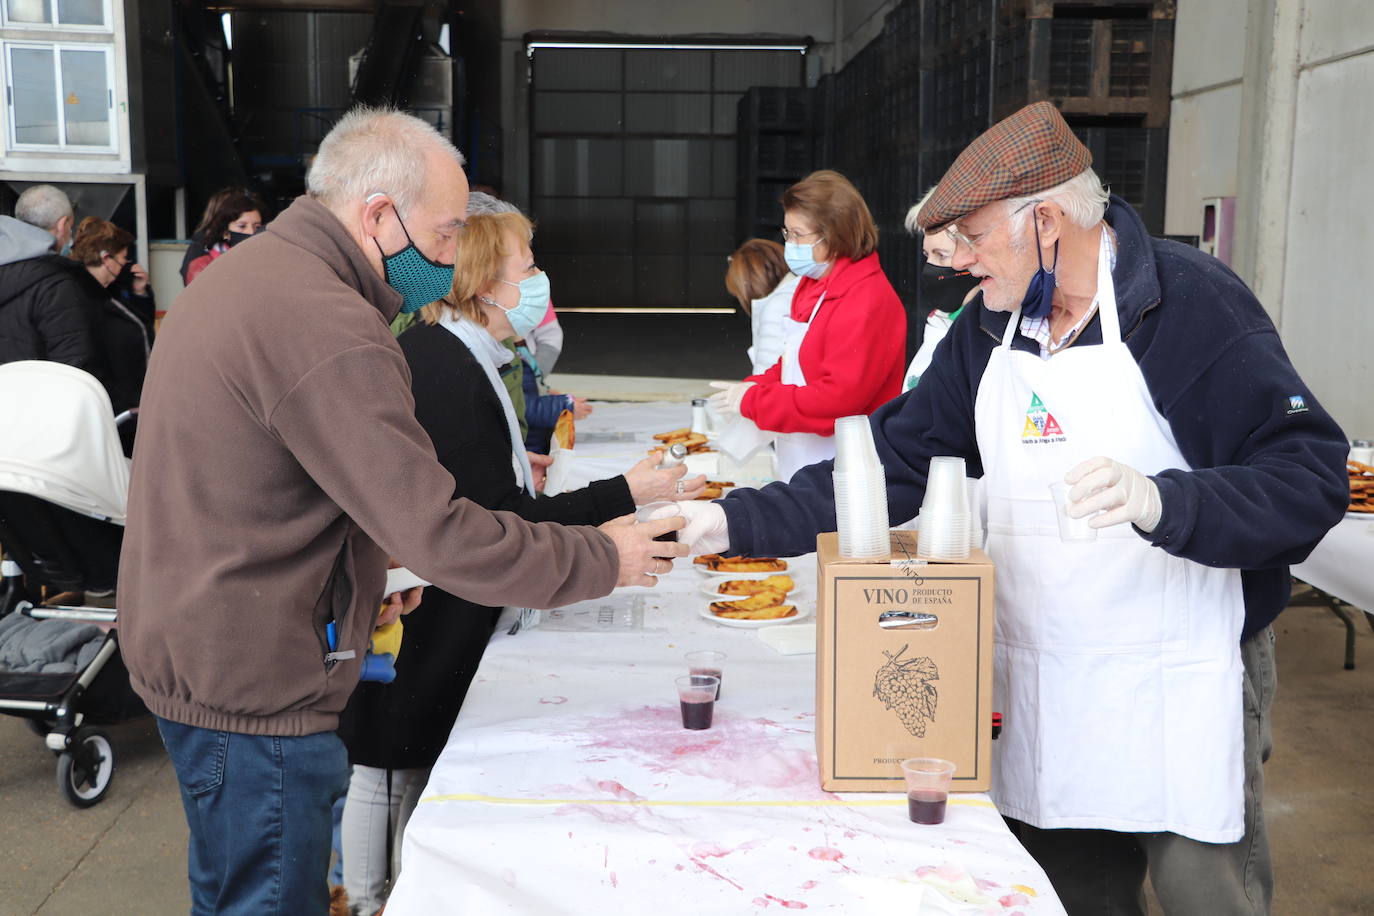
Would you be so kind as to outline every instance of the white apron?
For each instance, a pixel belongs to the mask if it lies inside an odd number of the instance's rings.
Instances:
[[[834,437],[807,433],[779,433],[775,441],[777,478],[787,482],[798,469],[836,456]],[[825,299],[823,291],[806,323],[788,317],[784,321],[784,346],[782,358],[781,383],[804,387],[807,383],[799,361],[799,354],[803,339]]]
[[[1099,260],[1098,301],[1103,341],[1101,346],[1072,346],[1043,361],[1037,353],[1010,349],[1022,314],[1012,313],[1002,345],[993,352],[979,386],[975,410],[977,439],[985,471],[989,553],[997,565],[995,708],[1003,711],[1004,727],[994,747],[992,796],[1002,813],[1041,828],[1096,828],[1130,832],[1173,832],[1205,842],[1234,842],[1243,836],[1243,672],[1238,643],[1244,616],[1239,570],[1208,568],[1153,547],[1127,524],[1101,529],[1094,543],[1061,544],[1048,486],[1085,458],[1104,454],[1151,476],[1166,468],[1188,468],[1165,420],[1155,409],[1138,365],[1122,341],[1104,234]]]

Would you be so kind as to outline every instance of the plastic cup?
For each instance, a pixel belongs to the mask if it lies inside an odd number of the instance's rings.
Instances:
[[[1092,516],[1073,518],[1066,513],[1071,485],[1060,481],[1049,485],[1054,505],[1060,540],[1065,543],[1084,543],[1094,541],[1098,538],[1098,530],[1087,523]]]
[[[684,730],[705,730],[711,728],[715,699],[719,686],[719,678],[713,676],[689,674],[677,677],[675,681],[678,692]]]
[[[968,513],[953,513],[923,510],[920,515],[917,550],[919,556],[930,559],[956,560],[968,558],[970,546],[970,518]]]
[[[942,823],[945,817],[951,780],[956,768],[953,762],[936,758],[909,758],[900,762],[906,784],[909,818],[913,823],[933,825]]]
[[[836,452],[835,469],[842,471],[854,472],[864,468],[878,466],[876,448],[873,440],[869,417],[862,415],[837,418],[835,425],[835,437]]]
[[[677,502],[669,501],[656,501],[644,505],[636,509],[635,516],[637,522],[644,522],[663,519],[682,515],[681,507]],[[678,541],[679,530],[674,530],[653,538],[657,541],[670,542]],[[672,561],[671,557],[659,557]]]
[[[689,667],[689,675],[696,676],[711,676],[717,678],[717,687],[715,699],[719,701],[721,692],[721,683],[723,679],[723,666],[728,657],[725,653],[712,650],[699,650],[686,653],[684,659]]]
[[[931,459],[928,474],[927,483],[922,505],[922,512],[929,510],[948,513],[965,513],[969,512],[964,458],[954,456],[936,456]]]

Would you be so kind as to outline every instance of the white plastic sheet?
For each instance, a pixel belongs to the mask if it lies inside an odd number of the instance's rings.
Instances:
[[[761,642],[756,631],[726,628],[701,618],[703,576],[683,563],[656,588],[620,590],[602,603],[643,603],[643,629],[554,633],[540,628],[507,635],[510,613],[499,627],[404,838],[402,872],[387,908],[389,916],[413,914],[732,913],[766,909],[937,916],[968,913],[1031,916],[1064,912],[1042,871],[1018,845],[985,795],[956,795],[943,826],[912,825],[903,795],[837,795],[820,790],[814,746],[814,655],[781,656]],[[673,677],[685,673],[684,652],[710,648],[728,653],[711,730],[682,730]],[[815,579],[814,556],[791,560],[791,573],[803,581]],[[677,416],[635,421],[647,434],[673,428]],[[618,405],[599,405],[594,418],[613,428]]]

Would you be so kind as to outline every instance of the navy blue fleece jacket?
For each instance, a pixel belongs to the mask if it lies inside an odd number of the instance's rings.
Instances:
[[[1289,600],[1288,565],[1302,561],[1343,514],[1350,493],[1344,464],[1348,446],[1342,430],[1321,407],[1292,366],[1270,319],[1248,288],[1225,265],[1192,247],[1150,237],[1133,208],[1113,195],[1106,218],[1118,236],[1118,260],[1113,275],[1123,337],[1142,372],[1156,409],[1166,419],[1191,470],[1169,469],[1152,478],[1160,488],[1163,516],[1153,532],[1140,535],[1168,553],[1209,566],[1241,569],[1246,611],[1243,640],[1273,621]],[[984,309],[979,297],[951,328],[918,387],[882,406],[870,419],[886,474],[891,519],[913,518],[923,497],[929,459],[937,455],[964,456],[970,477],[983,474],[974,428],[974,403],[989,356],[999,344],[1011,315]],[[816,533],[836,529],[830,461],[799,470],[789,483],[733,492],[724,501],[733,553],[792,556],[814,550]],[[1101,345],[1101,325],[1095,317],[1073,346]],[[1013,347],[1038,352],[1037,343],[1017,333]]]

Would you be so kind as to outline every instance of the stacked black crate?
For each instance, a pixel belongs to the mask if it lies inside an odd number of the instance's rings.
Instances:
[[[917,284],[923,260],[919,246],[904,226],[906,213],[922,194],[919,175],[921,26],[919,0],[904,0],[890,11],[884,23],[885,47],[885,122],[887,129],[883,146],[878,152],[884,163],[885,184],[879,197],[869,201],[880,229],[880,258],[886,274],[908,307],[915,307]]]
[[[1002,0],[995,70],[996,91],[993,118],[998,120],[1030,102],[1047,98],[1059,107],[1070,125],[1093,153],[1095,170],[1112,191],[1131,203],[1140,213],[1151,232],[1162,233],[1163,223],[1175,3],[1171,0],[1099,0],[1090,6],[1051,0]]]
[[[805,88],[752,87],[740,98],[737,119],[737,243],[756,237],[777,239],[782,224],[781,195],[791,185],[813,169],[813,92]]]

